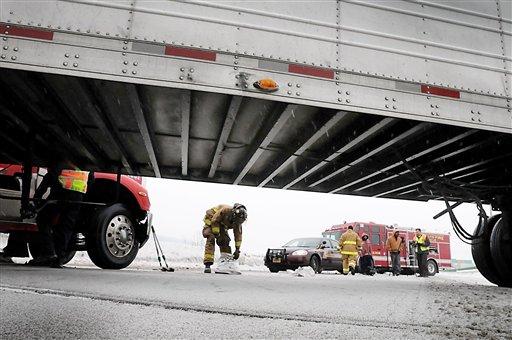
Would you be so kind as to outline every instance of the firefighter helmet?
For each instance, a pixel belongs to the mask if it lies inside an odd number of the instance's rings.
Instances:
[[[362,238],[363,241],[365,241],[369,238],[368,234],[364,233],[363,233],[361,238]]]
[[[245,206],[241,204],[236,203],[233,205],[232,214],[232,220],[234,223],[241,224],[247,219],[247,210]]]

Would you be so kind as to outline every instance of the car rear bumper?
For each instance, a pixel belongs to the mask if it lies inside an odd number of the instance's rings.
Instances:
[[[284,249],[269,249],[265,257],[265,266],[270,267],[291,268],[295,268],[301,266],[305,266],[309,265],[308,256],[304,255],[299,256],[295,255],[287,254]]]

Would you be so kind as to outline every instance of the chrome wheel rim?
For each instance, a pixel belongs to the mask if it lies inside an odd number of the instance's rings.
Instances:
[[[428,271],[429,275],[433,275],[435,272],[435,267],[434,263],[433,263],[430,261],[429,260],[428,267]]]
[[[111,219],[107,227],[106,232],[105,238],[108,250],[115,257],[120,258],[124,257],[129,254],[134,244],[134,231],[133,226],[131,220],[127,216],[123,215],[117,215]]]

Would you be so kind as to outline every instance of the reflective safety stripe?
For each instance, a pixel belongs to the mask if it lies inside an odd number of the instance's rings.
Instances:
[[[207,262],[213,262],[214,258],[214,255],[210,253],[206,253],[205,251],[204,257],[204,261]]]
[[[422,253],[423,252],[429,251],[429,246],[425,246],[424,244],[426,240],[426,236],[424,235],[422,235],[422,236],[418,238],[416,235],[416,241],[419,247],[419,249]]]
[[[354,256],[358,254],[357,252],[347,251],[342,250],[340,253],[343,255],[352,255]]]
[[[240,247],[242,242],[243,241],[236,241],[235,243],[235,247]]]
[[[78,192],[83,193],[87,193],[87,184],[89,172],[85,171],[69,170],[62,170],[60,175],[58,176],[58,180],[64,189]]]
[[[212,222],[212,221],[207,215],[203,220],[205,224],[205,225],[210,226]],[[213,210],[214,214],[218,212],[220,210],[216,207],[210,209]]]
[[[343,245],[355,245],[357,244],[356,241],[343,241]]]
[[[220,232],[220,227],[216,226],[212,227],[212,233],[215,234],[219,234]]]

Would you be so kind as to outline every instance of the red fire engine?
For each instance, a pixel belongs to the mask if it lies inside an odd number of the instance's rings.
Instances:
[[[367,234],[372,245],[372,253],[376,270],[381,273],[391,270],[391,259],[389,254],[386,249],[386,241],[395,231],[399,231],[405,242],[405,247],[401,254],[401,262],[402,272],[407,273],[413,273],[417,271],[417,265],[412,242],[415,236],[415,229],[396,227],[370,222],[356,222],[346,223],[333,226],[322,233],[324,237],[330,238],[338,241],[342,233],[346,231],[349,225],[353,226],[354,231],[361,235],[365,233]],[[450,234],[424,232],[430,240],[430,250],[428,258],[428,267],[429,275],[434,275],[441,270],[451,269]]]

